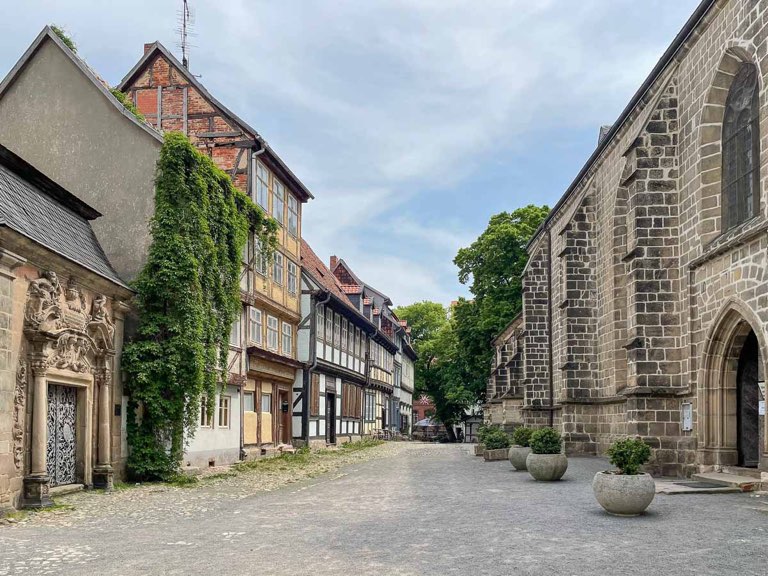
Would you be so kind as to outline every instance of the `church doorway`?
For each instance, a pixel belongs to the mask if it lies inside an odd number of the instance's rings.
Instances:
[[[47,470],[51,487],[75,483],[77,479],[77,392],[76,388],[57,384],[48,384],[47,448]]]
[[[738,360],[736,401],[737,407],[737,442],[739,465],[746,467],[758,467],[760,455],[760,408],[761,392],[759,386],[759,372],[760,358],[758,341],[753,331],[750,332],[745,341]]]

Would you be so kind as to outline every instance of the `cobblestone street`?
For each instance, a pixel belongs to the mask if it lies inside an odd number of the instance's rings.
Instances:
[[[249,474],[205,482],[194,488],[146,486],[106,494],[82,493],[60,498],[61,510],[33,515],[20,523],[0,527],[0,574],[124,575],[265,574],[537,574],[716,574],[765,575],[768,571],[768,495],[658,495],[646,516],[630,520],[604,515],[591,494],[590,478],[607,464],[601,459],[572,459],[564,480],[555,484],[537,484],[525,473],[513,472],[508,462],[487,462],[467,454],[467,446],[394,443],[346,455],[324,475],[303,480],[274,473],[269,479]]]

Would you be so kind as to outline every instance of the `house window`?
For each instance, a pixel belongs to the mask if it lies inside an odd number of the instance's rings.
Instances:
[[[734,79],[728,95],[723,123],[722,164],[722,180],[723,232],[757,215],[759,208],[759,103],[756,66],[746,63],[741,66]]]
[[[341,345],[341,349],[345,351],[347,350],[348,334],[348,321],[345,319],[342,320]]]
[[[259,162],[256,162],[256,178],[254,194],[255,193],[254,201],[263,208],[265,212],[268,212],[269,178],[269,173],[265,166]]]
[[[208,409],[208,402],[207,397],[203,396],[201,399],[201,409],[200,426],[210,428],[212,425],[212,418],[210,413]]]
[[[269,349],[277,351],[278,347],[278,320],[275,316],[268,315],[267,332],[267,345]]]
[[[230,405],[231,397],[222,395],[219,399],[219,406],[218,423],[219,427],[226,428],[230,427]]]
[[[288,263],[288,269],[287,286],[289,294],[295,295],[297,291],[297,267],[295,263],[289,260]]]
[[[324,340],[325,306],[321,305],[317,307],[316,324],[316,335],[318,340]]]
[[[282,225],[284,222],[285,189],[283,184],[275,178],[273,181],[273,191],[272,212],[272,216]]]
[[[288,194],[288,232],[294,237],[298,237],[298,201],[292,194]]]
[[[263,318],[262,311],[255,308],[250,308],[250,340],[255,343],[262,344],[263,324]]]
[[[292,338],[293,340],[293,329],[291,325],[283,321],[282,326],[282,353],[287,356],[293,356]]]
[[[341,318],[337,313],[334,318],[334,347],[340,347],[340,340],[341,322]]]
[[[261,413],[271,413],[272,399],[272,394],[262,394],[261,399]]]
[[[231,328],[230,339],[230,345],[234,347],[241,347],[241,319],[239,314],[237,318],[233,323]]]
[[[249,412],[255,412],[255,392],[245,392],[243,397],[244,399],[244,411]]]
[[[282,254],[277,251],[274,256],[273,271],[273,279],[275,283],[282,286],[283,284],[283,278],[284,258]]]
[[[267,259],[265,251],[264,251],[260,240],[254,237],[254,252],[253,265],[255,272],[265,277],[267,273]]]
[[[332,344],[333,340],[332,341],[333,329],[333,312],[330,310],[326,310],[326,321],[325,340],[327,344]]]
[[[319,415],[319,403],[320,387],[319,374],[312,374],[310,396],[310,415],[315,416]]]

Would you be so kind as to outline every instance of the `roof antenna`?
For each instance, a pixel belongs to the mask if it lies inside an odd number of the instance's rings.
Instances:
[[[182,63],[185,68],[189,70],[189,53],[192,46],[187,37],[196,35],[192,30],[194,22],[194,14],[189,5],[188,0],[182,0],[182,8],[177,12],[178,26],[176,30],[179,35],[180,39],[177,45],[181,50],[182,54]]]

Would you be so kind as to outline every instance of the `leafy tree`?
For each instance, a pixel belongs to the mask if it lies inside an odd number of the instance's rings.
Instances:
[[[457,355],[458,342],[454,322],[449,319],[447,310],[439,303],[425,301],[398,308],[394,311],[398,317],[407,321],[412,328],[413,344],[418,356],[415,366],[415,395],[427,394],[435,404],[435,417],[443,423],[450,440],[455,441],[453,425],[461,420],[465,409],[473,403],[473,395],[464,385],[455,360]]]
[[[460,299],[452,311],[458,340],[456,366],[466,386],[478,401],[484,400],[487,378],[490,371],[493,352],[490,342],[514,317],[522,309],[522,274],[528,259],[526,245],[549,211],[548,206],[529,205],[510,212],[504,212],[492,216],[486,229],[469,247],[460,249],[454,261],[459,269],[459,281],[469,285],[473,300]]]

